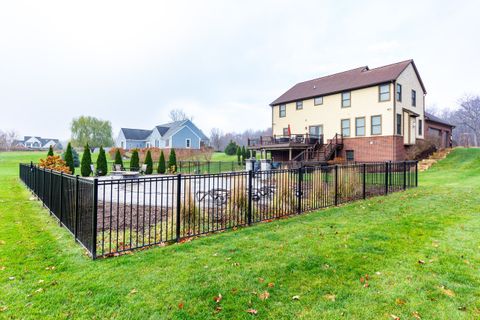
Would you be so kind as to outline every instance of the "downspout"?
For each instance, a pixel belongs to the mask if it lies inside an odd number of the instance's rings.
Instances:
[[[396,111],[396,80],[393,80],[393,135],[394,141],[393,141],[392,160],[395,153],[396,147],[397,138],[396,135],[396,116],[397,118]]]

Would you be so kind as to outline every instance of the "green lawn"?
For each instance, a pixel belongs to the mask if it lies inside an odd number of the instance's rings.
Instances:
[[[392,319],[394,315],[404,319],[480,319],[480,149],[457,149],[445,160],[419,176],[419,188],[308,214],[213,235],[182,244],[136,252],[131,255],[91,261],[66,230],[60,227],[18,181],[18,163],[36,159],[44,155],[0,152],[0,318],[56,318],[191,319],[251,319]],[[218,304],[213,299],[220,293],[223,297]],[[246,312],[250,309],[258,311],[256,316]]]

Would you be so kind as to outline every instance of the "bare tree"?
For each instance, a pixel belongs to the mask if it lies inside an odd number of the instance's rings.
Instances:
[[[9,151],[11,150],[14,145],[16,139],[17,140],[18,139],[18,135],[16,131],[12,130],[8,131],[4,131],[0,130],[0,150]]]
[[[474,139],[473,143],[477,146],[480,141],[480,96],[466,96],[460,100],[460,108],[455,115],[458,119],[459,124],[463,125],[469,129],[473,135]]]
[[[210,138],[210,142],[212,147],[217,151],[221,150],[221,141],[223,133],[219,128],[213,128],[211,129]]]
[[[169,117],[173,122],[187,120],[193,120],[193,117],[189,117],[182,109],[174,109],[169,112]]]

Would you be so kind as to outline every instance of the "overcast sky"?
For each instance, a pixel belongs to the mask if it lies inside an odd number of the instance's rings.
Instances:
[[[373,67],[413,58],[427,88],[427,106],[454,108],[458,99],[466,93],[479,94],[480,52],[479,29],[480,1],[277,1],[118,1],[25,1],[13,0],[0,3],[0,130],[14,129],[21,135],[35,135],[64,139],[69,137],[69,125],[73,117],[88,115],[111,121],[116,136],[120,127],[149,128],[168,121],[168,111],[174,108],[183,109],[208,136],[212,126],[226,131],[268,128],[271,124],[270,103],[297,82],[365,65]]]

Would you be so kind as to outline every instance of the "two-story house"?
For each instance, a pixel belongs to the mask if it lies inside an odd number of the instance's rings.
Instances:
[[[182,120],[155,126],[153,129],[149,130],[140,129],[122,128],[121,129],[115,141],[115,146],[121,148],[128,149],[153,147],[164,148],[174,148],[199,149],[203,146],[208,144],[209,139],[205,135],[191,120]]]
[[[366,66],[299,83],[295,85],[271,103],[273,137],[264,137],[249,141],[250,148],[270,152],[274,160],[309,160],[326,161],[336,156],[341,157],[348,161],[381,161],[405,159],[407,148],[424,138],[424,111],[426,90],[413,60],[409,60],[371,69]]]

